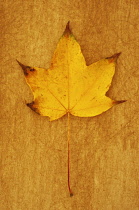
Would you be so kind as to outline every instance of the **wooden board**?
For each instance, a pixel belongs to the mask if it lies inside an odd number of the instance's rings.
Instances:
[[[1,25],[2,42],[1,57],[2,65],[0,70],[2,79],[1,96],[1,143],[2,147],[1,194],[1,210],[7,210],[113,210],[139,210],[139,104],[139,1],[121,0],[114,1],[108,0],[81,0],[46,0],[12,1],[3,1]],[[111,56],[116,53],[122,52],[118,61],[116,71],[112,85],[107,95],[116,100],[127,100],[127,102],[116,106],[103,114],[93,118],[85,118],[71,117],[71,186],[74,193],[74,197],[69,197],[67,185],[67,116],[53,122],[49,122],[47,118],[38,115],[27,107],[26,104],[32,101],[33,97],[31,92],[25,81],[23,73],[16,61],[16,59],[27,65],[49,68],[51,58],[57,43],[68,21],[70,21],[70,26],[76,38],[80,44],[87,63],[90,64],[102,58]]]

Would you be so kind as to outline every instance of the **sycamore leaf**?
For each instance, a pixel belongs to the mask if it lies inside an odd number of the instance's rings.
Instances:
[[[79,45],[69,28],[69,24],[68,23],[63,35],[59,41],[53,56],[50,68],[46,69],[42,68],[25,66],[19,62],[18,62],[24,71],[25,76],[27,83],[30,87],[33,93],[34,97],[34,102],[27,104],[32,110],[38,113],[43,116],[48,116],[51,120],[55,120],[61,117],[67,113],[69,113],[75,116],[84,117],[90,117],[98,115],[106,111],[116,104],[123,102],[124,101],[116,101],[111,99],[105,95],[109,88],[111,84],[112,78],[115,72],[115,67],[116,61],[120,53],[115,54],[111,57],[103,59],[97,62],[87,66]]]
[[[65,31],[59,41],[53,56],[50,67],[49,69],[34,67],[25,66],[18,61],[24,72],[27,84],[28,84],[32,91],[34,96],[34,102],[27,104],[32,110],[43,116],[48,116],[51,121],[59,118],[66,114],[68,115],[68,133],[67,137],[68,147],[68,185],[70,196],[74,195],[70,187],[70,166],[69,162],[70,152],[70,114],[81,117],[92,117],[100,114],[106,111],[115,105],[125,101],[117,101],[113,100],[106,96],[106,92],[107,92],[111,84],[113,76],[115,72],[115,67],[116,61],[120,53],[118,53],[112,56],[101,60],[88,66],[87,66],[79,45],[69,28],[69,22],[66,27]]]

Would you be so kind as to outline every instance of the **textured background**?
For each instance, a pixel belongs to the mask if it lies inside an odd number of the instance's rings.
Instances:
[[[2,41],[1,60],[2,62],[0,71],[2,80],[1,97],[1,108],[2,130],[0,137],[2,138],[2,165],[1,182],[2,180],[1,207],[2,210],[103,210],[139,210],[139,169],[138,165],[139,159],[139,119],[139,93],[139,0],[119,0],[115,1],[107,0],[32,0],[29,1],[25,0],[3,0],[1,26]],[[51,58],[57,43],[69,19],[71,29],[82,48],[87,64],[90,64],[104,57],[108,57],[118,52],[122,52],[117,64],[116,74],[115,74],[112,85],[107,95],[114,99],[119,100],[127,99],[127,102],[116,106],[110,110],[99,116],[92,118],[84,118],[72,117],[71,122],[71,185],[75,196],[69,197],[67,186],[67,116],[53,122],[49,122],[46,118],[38,115],[27,107],[25,104],[32,101],[33,97],[31,92],[25,81],[23,73],[21,69],[16,62],[15,59],[27,65],[49,68]]]

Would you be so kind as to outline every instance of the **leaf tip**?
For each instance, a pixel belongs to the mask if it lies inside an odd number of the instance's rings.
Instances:
[[[111,62],[109,63],[116,62],[121,53],[122,52],[117,53],[110,57],[105,58],[109,60],[107,61]]]
[[[123,100],[119,101],[113,101],[113,105],[115,105],[126,102],[128,100]]]
[[[63,34],[64,36],[68,36],[71,35],[71,31],[69,26],[70,22],[69,20],[66,26],[65,30]]]
[[[34,72],[35,70],[36,69],[29,66],[26,66],[17,60],[16,60],[23,70],[23,71],[26,77],[27,75],[28,77],[29,72]]]
[[[16,59],[16,60],[23,70],[25,75],[27,76],[28,74],[27,70],[27,66],[24,65]]]
[[[20,62],[16,59],[16,60],[21,67],[24,68],[25,66]]]
[[[37,107],[34,106],[35,104],[34,100],[33,102],[25,104],[28,106],[28,107],[38,114],[40,114],[37,108]]]

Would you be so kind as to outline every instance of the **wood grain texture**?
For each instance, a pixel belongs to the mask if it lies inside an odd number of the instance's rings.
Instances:
[[[52,0],[32,0],[28,1],[14,0],[3,0],[2,9],[1,28],[2,40],[1,44],[2,48],[1,53],[1,81],[2,85],[1,90],[1,148],[2,159],[1,164],[1,210],[8,210],[79,210],[139,210],[139,145],[138,141],[139,137],[139,107],[138,103],[139,99],[139,0],[121,0],[114,1],[108,0]],[[32,101],[33,97],[29,88],[26,84],[23,73],[15,60],[17,59],[23,63],[28,65],[48,68],[50,64],[51,58],[57,43],[65,28],[66,23],[70,20],[71,28],[76,38],[80,44],[87,63],[90,64],[104,57],[109,57],[115,53],[122,52],[117,64],[116,72],[108,96],[117,100],[127,100],[127,102],[116,106],[110,110],[103,114],[93,118],[85,118],[71,117],[71,156],[71,183],[74,196],[70,198],[68,193],[67,182],[67,116],[53,122],[49,122],[47,118],[38,115],[27,107],[26,104]]]

